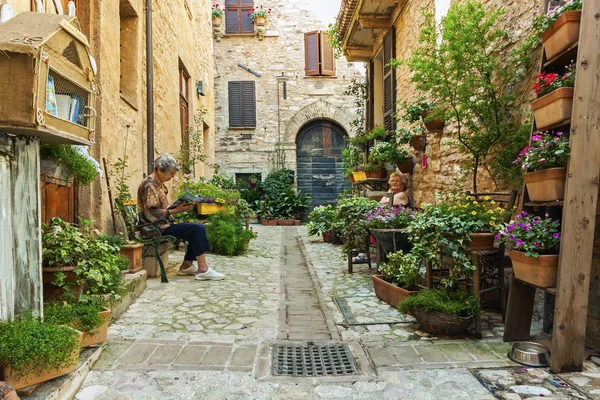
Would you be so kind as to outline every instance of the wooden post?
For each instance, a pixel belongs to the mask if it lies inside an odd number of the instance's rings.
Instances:
[[[555,373],[581,371],[584,358],[584,349],[594,234],[599,181],[600,148],[600,0],[586,0],[583,6],[578,53],[574,103],[571,121],[570,143],[571,153],[567,174],[562,222],[562,233],[552,343],[551,371]]]

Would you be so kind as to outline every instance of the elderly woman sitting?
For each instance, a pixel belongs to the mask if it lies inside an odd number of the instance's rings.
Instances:
[[[177,275],[195,275],[195,280],[224,280],[224,275],[217,272],[208,266],[205,253],[211,248],[206,235],[206,229],[202,224],[194,223],[181,223],[173,224],[172,215],[190,210],[196,205],[183,203],[171,209],[167,209],[169,205],[167,197],[168,191],[164,183],[173,178],[179,169],[176,160],[168,154],[163,154],[155,160],[153,173],[141,182],[138,189],[137,204],[140,223],[153,223],[162,220],[166,221],[159,226],[163,235],[169,235],[188,242],[184,260]],[[197,266],[192,263],[197,260]]]
[[[409,196],[405,192],[408,182],[407,176],[400,172],[394,172],[390,174],[388,182],[390,184],[390,188],[389,193],[393,194],[393,200],[392,205],[397,207],[398,206],[404,206],[411,207],[411,202]],[[380,203],[385,204],[389,203],[389,196],[384,196],[380,201]]]

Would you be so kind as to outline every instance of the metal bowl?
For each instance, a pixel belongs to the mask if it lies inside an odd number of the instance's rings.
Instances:
[[[541,344],[533,342],[517,342],[513,344],[511,349],[507,355],[510,360],[523,365],[535,367],[545,367],[549,366],[550,358],[550,350],[545,346]]]

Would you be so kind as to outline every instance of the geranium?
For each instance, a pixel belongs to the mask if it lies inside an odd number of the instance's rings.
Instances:
[[[536,83],[532,87],[539,98],[561,87],[574,87],[576,72],[575,65],[573,63],[566,67],[566,72],[562,76],[556,73],[549,73],[543,72],[538,75]]]
[[[222,9],[218,3],[216,3],[212,5],[212,19],[219,18],[223,18],[225,9],[224,8]]]
[[[541,13],[533,19],[533,26],[534,30],[540,34],[547,30],[564,12],[568,11],[581,10],[582,8],[583,0],[569,0],[564,5],[555,7],[556,8],[551,9],[546,13]]]
[[[408,226],[411,221],[417,217],[415,215],[417,211],[400,206],[401,207],[389,207],[385,205],[381,205],[374,210],[369,212],[367,212],[365,221],[367,228],[374,229],[402,229]]]
[[[253,21],[258,17],[262,17],[266,18],[269,13],[270,15],[272,11],[271,7],[265,10],[261,5],[259,8],[252,8],[250,13],[246,14],[251,17]]]
[[[539,254],[557,254],[560,240],[560,221],[551,219],[547,213],[544,218],[530,214],[524,210],[514,218],[516,219],[502,226],[495,238],[497,242],[504,243],[512,249],[525,252],[526,256],[538,257]]]
[[[531,145],[526,146],[520,153],[518,158],[512,164],[520,164],[524,170],[534,171],[557,167],[565,167],[567,158],[570,154],[569,139],[561,132],[542,132],[532,136],[531,141]]]

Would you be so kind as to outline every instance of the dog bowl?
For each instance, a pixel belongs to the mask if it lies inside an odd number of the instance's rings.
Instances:
[[[513,344],[511,349],[507,355],[510,360],[523,365],[535,367],[545,367],[549,366],[550,358],[550,350],[545,346],[541,344],[533,342],[517,342]]]

